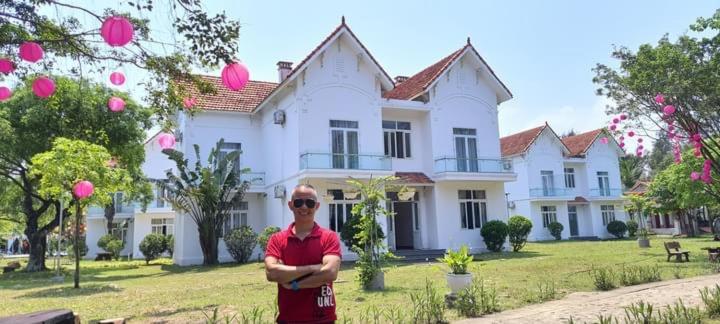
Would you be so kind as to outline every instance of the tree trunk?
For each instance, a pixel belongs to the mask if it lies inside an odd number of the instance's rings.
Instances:
[[[75,239],[74,245],[75,263],[74,286],[74,288],[80,288],[79,284],[80,276],[80,227],[81,217],[80,215],[81,211],[81,207],[79,201],[76,201],[75,226],[75,231],[74,235]]]
[[[112,232],[112,227],[115,214],[115,199],[113,196],[111,203],[107,206],[104,209],[104,215],[106,219],[107,223],[107,234],[111,234]]]
[[[214,225],[198,224],[198,228],[199,238],[200,243],[203,254],[203,265],[211,265],[218,264],[218,238],[214,231]]]
[[[45,232],[28,232],[26,229],[26,235],[28,239],[30,245],[30,249],[29,253],[30,257],[25,271],[30,272],[35,272],[48,270],[45,265],[46,237]]]
[[[35,272],[48,270],[45,266],[45,257],[47,241],[46,237],[49,230],[53,228],[59,224],[59,212],[57,207],[55,218],[50,221],[50,223],[40,228],[38,222],[39,218],[45,213],[50,206],[57,206],[56,201],[50,200],[43,200],[34,195],[34,187],[32,183],[26,176],[24,171],[19,174],[22,181],[23,196],[22,205],[23,214],[25,214],[25,223],[26,227],[24,232],[28,239],[30,246],[28,265],[24,270],[28,272]],[[42,201],[42,205],[36,209],[33,208],[33,202],[37,200]]]

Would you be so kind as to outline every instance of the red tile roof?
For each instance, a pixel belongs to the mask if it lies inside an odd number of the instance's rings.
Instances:
[[[507,92],[512,98],[512,94],[510,91],[470,43],[468,38],[468,43],[460,49],[456,51],[437,62],[414,75],[407,80],[395,86],[394,89],[384,94],[383,98],[394,99],[411,100],[421,93],[425,92],[430,85],[456,60],[469,48],[483,63],[488,69],[492,75]]]
[[[500,138],[501,150],[501,154],[503,157],[508,156],[524,153],[530,146],[539,136],[542,132],[549,125],[545,124],[545,125]]]
[[[590,147],[595,141],[598,136],[603,133],[603,129],[598,129],[591,131],[587,132],[573,136],[566,137],[562,139],[563,143],[567,146],[570,151],[570,156],[577,157],[583,156]]]
[[[395,176],[400,178],[396,180],[396,183],[405,184],[431,184],[435,182],[432,180],[422,172],[395,172]]]
[[[186,81],[178,81],[177,83],[184,86],[190,97],[197,98],[197,107],[208,110],[234,111],[243,112],[252,112],[278,85],[277,83],[260,81],[249,81],[245,87],[239,91],[233,91],[224,86],[220,78],[212,76],[200,76],[204,81],[208,82],[214,86],[217,92],[214,94],[201,94],[199,90],[191,83]]]
[[[567,202],[578,203],[588,203],[589,201],[585,198],[581,196],[577,196],[572,200],[571,200]]]

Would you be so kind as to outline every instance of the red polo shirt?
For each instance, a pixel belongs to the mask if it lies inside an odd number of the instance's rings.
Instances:
[[[322,228],[316,223],[308,236],[303,241],[293,234],[294,221],[287,229],[271,236],[267,246],[265,255],[277,258],[285,265],[294,266],[321,264],[324,255],[336,255],[341,257],[341,250],[338,235],[333,231]],[[330,322],[336,320],[335,305],[335,300],[332,283],[320,287],[303,289],[296,291],[285,289],[278,283],[278,298],[279,312],[278,321],[285,321],[289,323],[313,323]]]

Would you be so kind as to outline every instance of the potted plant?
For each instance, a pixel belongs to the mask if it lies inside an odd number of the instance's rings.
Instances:
[[[644,226],[638,230],[638,246],[641,248],[649,248],[650,244],[648,236],[648,230]]]
[[[468,254],[468,247],[464,245],[456,252],[452,251],[452,249],[448,249],[444,257],[436,260],[445,263],[452,271],[446,275],[448,285],[451,290],[451,294],[456,294],[472,284],[472,274],[467,271],[468,266],[473,260],[473,256]]]
[[[641,248],[649,248],[650,246],[648,235],[649,233],[647,229],[647,220],[645,214],[646,211],[651,210],[652,204],[649,199],[643,196],[639,195],[630,195],[629,198],[631,204],[626,208],[630,211],[635,212],[639,215],[638,219],[641,220],[638,231],[638,246]]]

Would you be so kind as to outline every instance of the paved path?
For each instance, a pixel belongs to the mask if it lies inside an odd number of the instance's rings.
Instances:
[[[581,292],[569,294],[562,299],[511,310],[479,318],[460,321],[456,323],[531,323],[535,324],[544,323],[565,323],[571,314],[576,323],[586,322],[591,323],[597,320],[597,314],[613,315],[619,318],[624,317],[624,307],[640,300],[651,303],[656,307],[673,304],[681,297],[686,306],[703,306],[699,290],[705,287],[713,287],[720,282],[720,274],[683,279],[672,280],[633,286],[625,287],[606,292]]]

